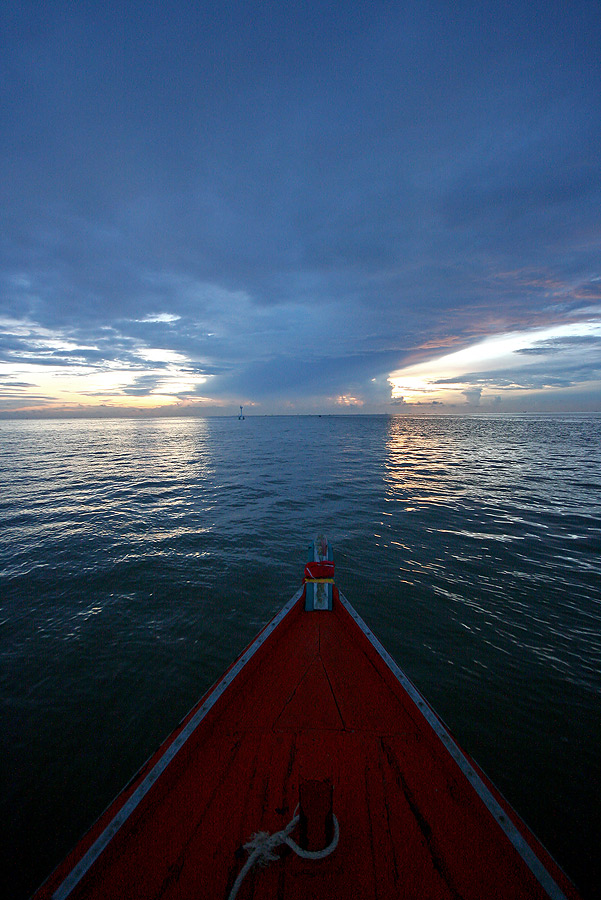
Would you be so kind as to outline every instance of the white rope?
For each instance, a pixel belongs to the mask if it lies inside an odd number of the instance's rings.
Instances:
[[[332,853],[338,844],[339,836],[339,824],[337,818],[333,815],[334,834],[331,843],[324,849],[317,851],[309,851],[302,848],[289,836],[299,823],[298,806],[294,816],[284,829],[273,834],[262,832],[254,834],[244,847],[250,854],[244,866],[238,875],[227,900],[234,900],[245,877],[255,864],[265,866],[279,858],[277,854],[273,852],[278,845],[287,844],[300,858],[317,861],[325,858]]]

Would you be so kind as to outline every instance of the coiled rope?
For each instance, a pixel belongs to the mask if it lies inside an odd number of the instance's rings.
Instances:
[[[243,846],[250,854],[246,862],[236,879],[227,900],[234,900],[244,879],[253,866],[257,864],[264,867],[279,858],[274,851],[277,846],[284,844],[288,845],[298,856],[304,859],[317,861],[325,858],[331,854],[337,846],[339,838],[339,826],[337,818],[333,814],[333,823],[334,831],[332,841],[326,848],[318,851],[309,851],[302,848],[289,836],[299,823],[298,806],[293,817],[285,828],[273,834],[266,832],[258,832]]]

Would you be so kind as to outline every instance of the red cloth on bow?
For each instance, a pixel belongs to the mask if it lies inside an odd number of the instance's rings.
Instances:
[[[306,564],[304,572],[304,580],[325,579],[334,579],[334,561],[315,561]]]

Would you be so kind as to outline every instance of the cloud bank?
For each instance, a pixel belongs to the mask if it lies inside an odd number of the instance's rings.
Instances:
[[[240,403],[259,412],[393,412],[402,409],[601,409],[598,327],[601,317],[601,163],[598,152],[601,13],[595,5],[577,2],[568,11],[537,2],[529,5],[485,3],[354,3],[350,6],[245,3],[238,8],[209,4],[69,4],[58,1],[46,10],[21,5],[9,12],[3,61],[0,299],[0,410],[9,415],[134,409],[232,414]],[[464,360],[461,377],[444,369],[453,353],[476,353],[518,335],[531,335],[522,346],[475,369]],[[408,377],[427,381],[428,391],[407,384]]]

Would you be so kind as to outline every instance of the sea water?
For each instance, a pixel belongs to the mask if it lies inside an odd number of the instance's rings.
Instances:
[[[205,690],[300,585],[309,540],[324,531],[334,546],[337,584],[432,705],[588,897],[594,896],[600,880],[598,854],[601,832],[601,417],[284,417],[0,421],[0,669],[3,880],[15,900],[29,895]]]

